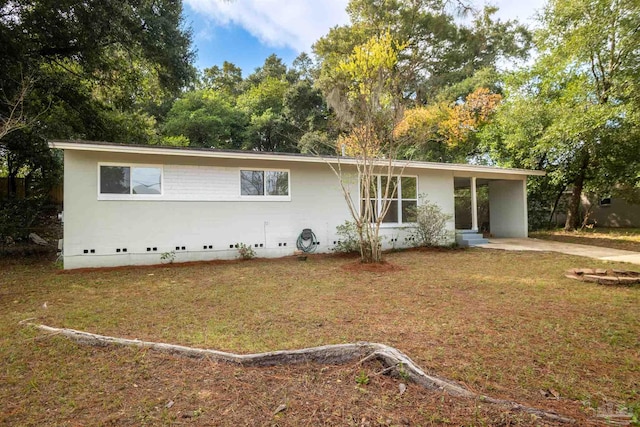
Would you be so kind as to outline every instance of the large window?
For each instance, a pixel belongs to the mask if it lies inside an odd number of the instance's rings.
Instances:
[[[264,170],[240,170],[241,182],[241,196],[289,196],[289,171]]]
[[[374,219],[377,219],[387,201],[389,205],[388,210],[382,221],[384,223],[403,224],[416,222],[415,209],[417,205],[417,177],[413,176],[405,176],[401,177],[395,176],[391,177],[386,198],[385,193],[387,188],[388,176],[374,176],[369,190],[370,200],[374,214]],[[361,207],[364,206],[365,199],[363,196]]]
[[[109,197],[118,197],[117,195],[141,196],[146,195],[162,195],[162,168],[158,166],[108,165],[99,165],[99,195]]]

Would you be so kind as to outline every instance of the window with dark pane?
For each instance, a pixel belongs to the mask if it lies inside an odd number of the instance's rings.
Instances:
[[[241,195],[264,195],[264,171],[246,170],[241,170]]]
[[[266,194],[273,196],[289,196],[289,177],[288,172],[284,171],[266,171]]]
[[[391,180],[389,181],[387,176],[380,176],[380,191],[381,189],[380,197],[387,195],[387,199],[398,199],[398,177],[391,177]],[[387,189],[387,182],[390,183]]]
[[[382,223],[398,223],[398,200],[392,200],[389,202],[389,206],[386,214],[383,219]]]
[[[130,167],[120,166],[100,166],[100,194],[130,194]]]
[[[409,201],[402,200],[402,223],[412,223],[417,221],[417,214],[416,210],[417,206],[417,200]]]

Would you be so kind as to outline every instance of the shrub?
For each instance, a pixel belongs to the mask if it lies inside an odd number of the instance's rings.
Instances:
[[[412,214],[416,219],[416,226],[405,240],[413,246],[428,246],[426,247],[438,246],[446,243],[450,236],[450,232],[446,228],[446,223],[452,219],[452,215],[445,214],[438,205],[430,201],[423,195],[421,195],[419,205],[412,209]]]
[[[38,199],[32,199],[20,200],[10,199],[8,200],[0,200],[0,244],[9,239],[14,241],[27,240],[34,224],[37,223],[43,211],[43,201]]]
[[[243,243],[237,243],[236,247],[241,258],[246,260],[255,258],[256,254],[252,247]]]
[[[332,251],[340,253],[355,253],[360,252],[360,241],[355,223],[350,221],[345,221],[344,224],[336,226],[336,233],[338,237],[337,243],[333,246]]]
[[[169,264],[173,263],[176,257],[176,252],[174,251],[169,251],[161,254],[160,259],[162,264]]]

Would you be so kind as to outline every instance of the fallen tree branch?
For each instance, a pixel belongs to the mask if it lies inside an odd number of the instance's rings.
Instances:
[[[21,321],[21,324],[31,326],[51,334],[62,335],[79,343],[97,346],[126,346],[143,348],[185,357],[235,364],[247,367],[260,367],[307,363],[339,365],[358,360],[362,361],[375,359],[381,362],[386,369],[411,380],[429,390],[443,392],[452,396],[473,399],[508,407],[511,411],[520,411],[550,420],[566,423],[574,423],[574,419],[565,417],[554,412],[545,411],[519,404],[512,401],[497,399],[475,393],[452,381],[427,374],[407,356],[395,348],[379,343],[364,342],[330,345],[294,350],[287,350],[243,355],[207,349],[202,349],[164,343],[112,337],[70,329],[53,327]]]

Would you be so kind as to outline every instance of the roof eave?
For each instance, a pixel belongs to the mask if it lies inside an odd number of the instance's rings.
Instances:
[[[144,154],[189,157],[222,158],[226,159],[282,161],[314,163],[325,163],[353,165],[357,164],[357,159],[337,156],[310,156],[290,155],[283,153],[248,152],[216,150],[183,150],[176,148],[142,145],[124,145],[109,143],[102,143],[79,141],[52,140],[48,142],[49,148],[66,150],[89,151],[135,154]],[[509,168],[501,168],[489,166],[409,161],[396,160],[393,167],[403,167],[410,168],[467,172],[504,174],[538,176],[546,175],[545,171]],[[388,160],[380,160],[378,165],[383,166],[388,165]]]

